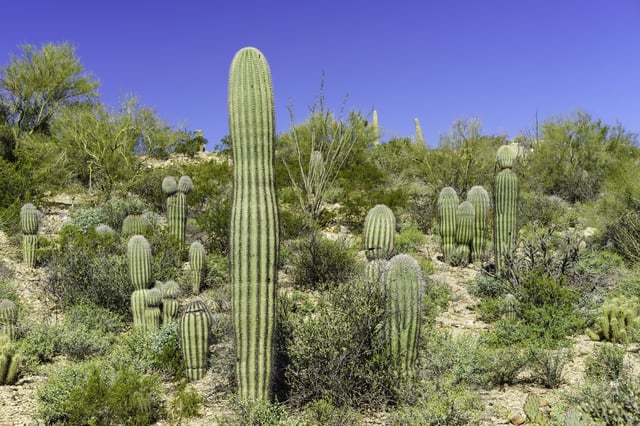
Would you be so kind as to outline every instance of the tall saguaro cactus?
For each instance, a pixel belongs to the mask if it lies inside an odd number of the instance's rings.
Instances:
[[[392,254],[395,242],[395,232],[396,222],[395,217],[391,209],[385,205],[379,204],[370,209],[365,219],[363,241],[366,256],[368,260],[381,259],[388,259]]]
[[[140,235],[135,235],[128,241],[127,254],[130,281],[135,289],[131,296],[131,306],[135,328],[145,329],[145,319],[146,297],[148,291],[148,287],[152,281],[152,275],[151,268],[152,262],[150,245],[144,236]]]
[[[404,254],[395,255],[389,262],[387,272],[384,279],[385,283],[385,294],[386,318],[385,331],[391,354],[398,363],[399,369],[402,375],[412,375],[417,357],[422,311],[422,296],[424,283],[421,270],[416,260],[411,256]]]
[[[27,203],[21,208],[20,217],[21,229],[23,233],[23,260],[25,264],[32,268],[35,266],[37,243],[38,239],[37,234],[39,226],[39,213],[37,209],[33,204]]]
[[[379,145],[380,139],[380,135],[378,121],[378,115],[376,110],[374,108],[373,112],[372,123],[373,130],[374,144],[375,146]]]
[[[175,238],[176,242],[182,245],[184,244],[187,219],[187,201],[186,196],[191,190],[193,186],[192,179],[188,176],[182,176],[178,181],[172,176],[168,176],[163,179],[162,186],[163,191],[167,194],[167,214],[170,234]]]
[[[496,174],[495,180],[494,197],[494,211],[495,215],[494,222],[494,244],[496,271],[499,272],[504,268],[504,259],[506,254],[511,252],[517,236],[516,221],[518,189],[518,179],[516,174],[511,169],[516,158],[516,154],[512,147],[504,145],[497,150],[496,164],[502,170]]]
[[[192,293],[197,295],[200,291],[202,276],[204,270],[206,253],[204,246],[198,241],[194,241],[191,245],[189,251],[189,258],[191,271]]]
[[[445,262],[449,262],[455,251],[456,246],[455,239],[456,213],[459,201],[456,191],[450,187],[444,187],[439,194],[438,203],[438,209],[440,221],[440,234],[442,242],[443,255]]]
[[[247,47],[237,52],[230,67],[229,90],[229,118],[233,152],[234,184],[230,232],[230,258],[232,289],[232,310],[236,343],[236,369],[239,399],[267,399],[270,392],[274,347],[274,335],[276,312],[277,262],[279,251],[279,220],[274,175],[274,99],[269,66],[263,54],[255,48]]]
[[[456,265],[464,266],[468,265],[471,254],[471,244],[473,239],[474,221],[475,212],[474,207],[469,201],[460,202],[456,212],[456,224],[455,235],[456,247],[454,257],[452,263]]]
[[[481,186],[474,186],[467,192],[467,200],[474,206],[474,226],[471,252],[473,261],[481,261],[486,259],[487,241],[486,232],[487,222],[490,206],[490,198],[488,192]]]

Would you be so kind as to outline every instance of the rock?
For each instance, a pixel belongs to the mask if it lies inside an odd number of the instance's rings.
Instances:
[[[524,415],[521,413],[518,412],[511,414],[509,418],[510,423],[514,425],[521,425],[525,423],[526,419]]]

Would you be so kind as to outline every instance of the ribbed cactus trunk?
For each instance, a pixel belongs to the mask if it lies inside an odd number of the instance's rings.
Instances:
[[[180,295],[181,291],[177,282],[170,280],[163,284],[160,288],[162,295],[162,322],[163,326],[170,324],[177,319],[179,308],[179,303],[177,299]]]
[[[234,168],[234,184],[230,231],[230,260],[232,287],[232,308],[236,345],[236,368],[239,399],[244,400],[268,399],[270,393],[274,348],[274,334],[276,315],[277,262],[279,250],[279,222],[274,175],[274,109],[273,92],[269,67],[264,55],[256,49],[249,47],[237,52],[231,64],[229,88],[229,109]]]
[[[146,330],[145,313],[146,305],[146,296],[148,292],[148,288],[152,281],[152,266],[151,249],[150,245],[144,236],[139,235],[135,235],[128,241],[127,253],[127,257],[130,280],[134,288],[131,298],[131,306],[134,324],[134,328],[139,329]]]
[[[496,161],[498,166],[502,169],[495,177],[494,199],[494,211],[495,215],[494,222],[494,245],[496,270],[498,273],[502,272],[504,265],[505,255],[511,253],[516,241],[517,233],[516,217],[517,213],[518,181],[517,175],[511,169],[515,160],[516,155],[511,147],[504,145],[498,149]]]
[[[35,266],[37,245],[38,239],[37,234],[39,226],[39,212],[33,204],[27,203],[21,208],[20,219],[21,229],[23,233],[23,262],[28,266],[32,268]]]
[[[439,194],[438,203],[438,209],[440,221],[440,234],[441,238],[444,261],[448,262],[453,258],[456,248],[455,237],[456,213],[459,201],[456,191],[450,187],[444,187]]]
[[[151,224],[147,218],[137,213],[127,216],[123,221],[122,226],[122,230],[121,235],[124,237],[130,237],[134,235],[147,235],[151,228]]]
[[[473,262],[486,260],[487,254],[487,238],[486,234],[487,222],[490,206],[490,197],[487,191],[481,186],[474,186],[469,191],[467,195],[467,200],[474,206],[474,226],[471,250],[471,254]]]
[[[200,301],[195,301],[188,305],[185,312],[180,319],[179,329],[183,359],[185,363],[185,372],[189,380],[193,381],[201,379],[206,373],[209,348],[209,344],[211,321],[211,315],[208,309],[204,303]]]
[[[418,118],[414,118],[415,128],[415,142],[417,145],[424,146],[425,142],[420,124]]]
[[[186,195],[191,191],[193,184],[191,178],[187,176],[182,176],[177,183],[173,176],[168,176],[163,179],[162,186],[163,191],[167,194],[167,213],[169,233],[180,246],[184,245],[187,219],[187,199]]]
[[[205,263],[206,252],[203,245],[199,241],[194,241],[191,245],[189,251],[189,257],[191,272],[192,293],[196,295],[200,293],[200,289]]]
[[[390,258],[393,252],[395,241],[395,232],[396,222],[395,217],[391,209],[384,205],[380,204],[370,209],[365,219],[363,241],[366,256],[368,260],[381,259],[386,259]]]
[[[456,224],[455,235],[456,245],[455,254],[453,257],[452,263],[459,266],[466,266],[469,262],[471,255],[471,245],[473,240],[474,222],[475,213],[473,205],[468,201],[463,201],[458,207],[456,213]]]
[[[152,288],[147,291],[145,301],[144,315],[145,329],[148,332],[152,333],[157,331],[160,329],[162,313],[160,308],[162,301],[162,294],[159,288]]]
[[[388,264],[388,269],[385,275],[385,295],[386,317],[385,331],[391,356],[398,362],[398,368],[401,375],[408,376],[413,374],[418,351],[422,312],[423,279],[421,270],[416,260],[411,256],[404,254],[400,254],[393,257]]]
[[[379,145],[380,140],[380,136],[378,120],[378,115],[376,110],[374,108],[373,113],[372,122],[373,132],[374,144],[375,146]]]
[[[17,307],[14,302],[4,299],[0,303],[0,336],[7,336],[10,341],[15,340],[16,334],[16,327],[18,315],[18,311]]]

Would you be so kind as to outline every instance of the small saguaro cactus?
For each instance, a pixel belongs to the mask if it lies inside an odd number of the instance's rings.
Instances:
[[[180,320],[179,327],[182,354],[186,369],[185,370],[187,376],[190,381],[200,380],[206,372],[209,349],[209,344],[211,320],[211,313],[205,304],[201,301],[194,301],[188,305]]]
[[[420,124],[419,119],[415,117],[414,121],[415,127],[415,143],[418,145],[422,146],[426,143],[425,142]]]
[[[368,260],[379,259],[387,259],[392,255],[395,242],[395,232],[396,222],[395,217],[391,209],[385,205],[379,204],[370,209],[365,218],[363,241],[366,256]]]
[[[380,135],[378,121],[378,115],[376,110],[375,109],[373,110],[372,125],[373,130],[374,146],[375,146],[379,145],[380,139]]]
[[[495,215],[494,222],[494,243],[496,271],[501,272],[504,265],[504,259],[507,254],[511,252],[515,243],[517,235],[516,221],[518,188],[518,180],[517,176],[511,169],[515,160],[516,156],[515,152],[511,146],[503,145],[498,150],[496,158],[497,165],[502,169],[495,177],[494,199],[494,211]]]
[[[456,245],[455,252],[449,263],[460,266],[466,266],[469,262],[471,254],[471,245],[473,237],[474,223],[474,217],[475,213],[473,205],[469,201],[465,201],[460,203],[456,211],[455,240]]]
[[[179,303],[177,299],[180,295],[181,291],[178,283],[172,280],[169,280],[160,287],[162,294],[162,322],[164,326],[171,323],[177,319],[179,308]]]
[[[191,273],[192,291],[193,294],[199,294],[202,280],[202,275],[204,271],[205,265],[206,252],[204,246],[198,241],[194,241],[191,245],[189,251],[189,257]]]
[[[441,191],[438,198],[438,208],[440,223],[440,233],[442,244],[443,254],[445,262],[449,262],[453,255],[456,247],[455,239],[456,219],[456,214],[459,201],[456,191],[450,187],[444,187]]]
[[[154,332],[159,330],[162,313],[161,312],[160,306],[162,302],[162,292],[157,288],[152,288],[146,291],[144,315],[145,329],[148,332]]]
[[[399,372],[403,375],[412,375],[417,357],[422,315],[422,298],[424,283],[421,270],[416,260],[411,256],[404,254],[400,254],[393,257],[388,263],[387,271],[384,278],[385,286],[385,295],[386,317],[385,331],[391,356],[398,362]]]
[[[122,226],[122,230],[121,234],[125,237],[129,237],[135,235],[146,235],[151,228],[151,224],[147,218],[139,213],[132,213],[126,217],[123,221]]]
[[[512,322],[517,320],[518,314],[518,302],[514,295],[510,293],[506,295],[503,301],[502,312],[503,318],[507,320]]]
[[[33,204],[29,203],[22,206],[20,214],[20,222],[23,235],[23,260],[26,265],[33,268],[35,266],[37,245],[38,239],[37,234],[39,226],[39,212]]]
[[[605,302],[601,309],[600,315],[596,318],[594,326],[595,330],[587,329],[587,333],[592,340],[605,340],[614,343],[628,343],[632,338],[634,334],[640,335],[640,319],[639,317],[640,305],[638,298],[634,297],[627,298],[623,297],[616,297]]]
[[[6,336],[0,335],[0,386],[5,385],[12,385],[17,381],[20,371],[21,356],[16,350],[10,339]]]
[[[187,216],[187,207],[186,194],[191,191],[193,184],[190,176],[182,176],[177,182],[174,176],[168,176],[163,179],[162,186],[163,192],[167,193],[167,212],[169,232],[178,243],[184,244]]]
[[[145,319],[146,297],[148,288],[152,281],[152,273],[151,268],[152,264],[151,249],[150,245],[144,236],[139,235],[135,235],[128,241],[127,257],[130,280],[135,290],[131,296],[131,306],[135,328],[145,329]]]
[[[4,299],[0,303],[0,336],[7,336],[11,340],[15,340],[16,332],[16,326],[18,315],[18,310],[14,302]]]
[[[236,371],[238,387],[239,400],[268,400],[271,387],[276,309],[277,262],[279,251],[279,221],[274,174],[275,148],[274,99],[269,66],[263,54],[255,48],[247,47],[237,52],[233,59],[230,70],[228,103],[234,167],[233,177],[234,187],[230,226],[230,261],[232,288],[232,312],[236,344]]]
[[[482,261],[486,259],[487,242],[486,231],[490,205],[490,197],[487,191],[481,186],[474,186],[467,192],[467,200],[474,206],[474,226],[471,252],[473,261]]]

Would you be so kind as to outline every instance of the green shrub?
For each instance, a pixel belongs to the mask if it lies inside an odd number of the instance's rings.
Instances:
[[[238,401],[236,409],[240,417],[240,426],[278,426],[282,425],[286,417],[285,408],[283,404],[261,400],[251,401]]]
[[[186,380],[182,380],[178,386],[177,392],[171,403],[171,418],[177,425],[182,424],[184,419],[191,418],[199,416],[202,407],[205,399],[194,389],[188,386]]]
[[[588,378],[595,379],[599,379],[611,381],[616,380],[620,377],[623,372],[624,367],[625,347],[610,343],[606,343],[596,347],[594,353],[585,360],[586,368],[585,373]]]
[[[469,286],[468,289],[469,293],[476,297],[485,298],[498,298],[506,294],[509,290],[508,283],[496,277],[484,273],[479,275]]]
[[[630,211],[619,216],[613,221],[607,224],[602,234],[601,239],[602,244],[607,246],[611,250],[621,256],[628,265],[636,264],[640,259],[640,213],[636,211]]]
[[[579,390],[577,394],[573,399],[579,404],[580,408],[592,418],[597,424],[616,425],[634,425],[640,417],[640,383],[637,378],[630,374],[622,374],[616,381],[602,380],[595,380],[587,381]]]
[[[362,420],[360,415],[355,411],[347,407],[336,407],[331,402],[324,399],[311,402],[305,409],[304,416],[305,424],[312,426],[338,426],[360,424]]]
[[[159,331],[153,335],[150,347],[151,351],[151,362],[155,370],[172,377],[176,379],[182,376],[184,369],[184,362],[181,355],[178,332],[179,326],[179,321],[175,321],[167,325],[164,325]]]
[[[562,222],[562,218],[569,211],[569,203],[558,197],[523,191],[519,196],[518,213],[518,220],[520,224],[526,224],[535,222],[542,226],[549,226],[556,223]]]
[[[560,386],[564,381],[563,377],[564,369],[573,356],[572,352],[568,347],[555,350],[546,350],[542,349],[534,351],[532,356],[533,360],[534,370],[538,379],[542,382],[545,387],[554,389]]]
[[[413,255],[417,253],[424,244],[426,239],[423,233],[419,229],[412,227],[408,227],[410,228],[403,229],[398,235],[395,242],[395,252]]]

